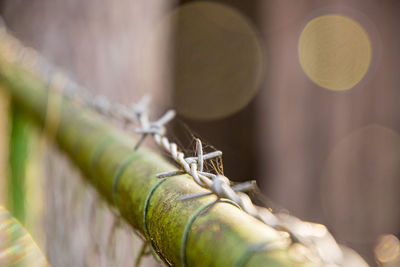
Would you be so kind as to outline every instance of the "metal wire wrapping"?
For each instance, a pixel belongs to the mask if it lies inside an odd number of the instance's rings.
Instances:
[[[104,115],[121,121],[125,123],[138,125],[136,131],[141,137],[135,147],[137,150],[147,136],[152,136],[156,144],[168,152],[173,159],[182,169],[158,174],[157,177],[163,178],[186,173],[191,176],[196,183],[209,191],[205,193],[198,193],[182,196],[181,201],[187,200],[213,194],[220,198],[228,199],[236,204],[244,211],[267,225],[283,232],[282,240],[267,245],[267,250],[287,248],[293,241],[302,244],[311,250],[310,259],[315,262],[339,266],[343,264],[343,254],[340,247],[324,225],[303,221],[286,213],[274,213],[266,208],[254,205],[248,195],[244,193],[255,186],[255,181],[247,182],[232,186],[230,181],[227,177],[210,173],[204,171],[204,161],[223,155],[221,151],[215,151],[204,155],[201,140],[196,140],[197,151],[196,156],[186,157],[176,144],[172,142],[165,136],[166,132],[165,125],[175,117],[175,111],[169,110],[158,120],[153,121],[149,120],[148,106],[150,102],[150,96],[145,96],[135,105],[129,107],[116,103],[112,103],[102,96],[89,94],[89,91],[75,83],[71,79],[67,79],[68,83],[62,93],[68,98],[91,108]],[[43,58],[35,54],[35,64],[26,64],[25,57],[33,57],[31,50],[19,46],[16,61],[28,70],[43,77],[43,79],[49,79],[55,73],[60,74],[60,72]],[[0,30],[0,35],[6,34],[5,27]]]

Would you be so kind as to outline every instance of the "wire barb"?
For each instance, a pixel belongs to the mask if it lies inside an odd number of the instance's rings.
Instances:
[[[133,106],[132,110],[136,117],[136,118],[140,125],[135,131],[142,134],[141,138],[139,140],[135,146],[134,150],[137,150],[149,134],[162,136],[166,133],[165,125],[174,118],[176,114],[174,110],[169,110],[160,118],[154,122],[150,122],[148,115],[148,109],[149,97],[144,96],[138,105]]]

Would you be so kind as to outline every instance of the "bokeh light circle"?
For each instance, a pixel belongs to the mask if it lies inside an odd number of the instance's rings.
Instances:
[[[374,249],[375,256],[377,260],[381,263],[388,263],[399,260],[400,254],[400,243],[399,239],[395,236],[390,234],[391,235],[383,235],[378,238],[377,243]],[[397,262],[400,263],[400,261]]]
[[[384,233],[392,233],[397,231],[400,220],[400,214],[398,210],[400,181],[399,177],[400,169],[400,136],[397,132],[380,125],[372,124],[358,129],[346,136],[336,144],[326,160],[321,173],[321,198],[325,216],[331,224],[331,228],[337,238],[346,242],[361,244],[372,244],[378,236]]]
[[[174,68],[172,73],[173,81],[175,106],[180,114],[191,119],[208,120],[223,118],[241,110],[251,101],[259,87],[263,70],[263,55],[259,38],[254,26],[238,11],[225,5],[211,2],[196,2],[184,5],[172,14],[172,27],[175,37],[173,59]]]
[[[316,84],[324,88],[334,90],[347,90],[353,88],[356,84],[360,82],[367,72],[371,62],[372,54],[372,49],[370,40],[368,35],[362,26],[354,20],[346,16],[333,14],[320,16],[309,21],[303,30],[300,36],[298,46],[298,55],[301,66],[306,75]]]

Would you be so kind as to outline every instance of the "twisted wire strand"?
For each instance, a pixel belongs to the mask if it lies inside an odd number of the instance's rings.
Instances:
[[[183,174],[189,174],[197,184],[209,191],[204,193],[196,193],[184,196],[179,200],[183,201],[214,194],[219,198],[229,199],[234,202],[250,215],[268,225],[283,232],[281,240],[277,240],[275,249],[287,248],[290,244],[292,239],[306,246],[320,263],[342,265],[343,255],[339,246],[326,227],[320,224],[303,221],[293,216],[282,213],[275,214],[266,208],[254,205],[248,195],[244,193],[255,186],[255,181],[247,182],[232,186],[230,180],[222,175],[217,175],[204,171],[204,161],[221,156],[222,151],[215,151],[204,154],[200,139],[196,140],[197,156],[186,157],[176,144],[172,142],[165,136],[166,132],[165,125],[175,117],[175,111],[169,109],[160,119],[151,122],[148,115],[148,106],[150,102],[150,96],[146,95],[135,105],[129,107],[116,103],[110,102],[106,97],[99,95],[93,95],[86,89],[76,83],[71,79],[67,79],[68,83],[63,89],[64,96],[71,100],[93,109],[99,113],[111,118],[122,121],[126,124],[139,124],[135,132],[142,135],[135,147],[137,150],[147,136],[152,136],[157,145],[169,153],[171,157],[182,169],[157,174],[157,177],[162,178]],[[61,72],[33,50],[25,48],[14,38],[6,33],[0,22],[0,40],[10,39],[13,45],[12,58],[24,68],[46,80],[52,77],[55,73],[60,74]],[[26,58],[31,59],[30,64],[26,64]],[[31,58],[35,58],[34,65]],[[291,237],[285,233],[289,233]]]

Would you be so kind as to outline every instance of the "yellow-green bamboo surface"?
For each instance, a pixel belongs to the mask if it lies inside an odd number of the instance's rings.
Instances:
[[[203,190],[187,175],[171,177],[155,187],[161,180],[156,178],[156,173],[177,169],[156,152],[141,148],[137,151],[133,151],[134,140],[116,129],[113,125],[87,109],[69,101],[36,75],[16,62],[13,51],[8,45],[6,50],[0,44],[0,87],[9,92],[17,105],[33,117],[38,124],[58,145],[80,169],[88,180],[110,204],[115,206],[126,220],[143,236],[150,242],[161,259],[174,266],[182,266],[182,252],[186,250],[187,266],[263,266],[294,266],[312,265],[302,253],[293,246],[283,250],[265,251],[253,251],[262,244],[269,243],[281,238],[279,232],[269,227],[243,212],[233,205],[226,203],[217,203],[206,212],[199,215],[188,231],[186,249],[182,249],[182,240],[186,226],[192,215],[196,213],[202,206],[215,200],[214,196],[187,201],[180,201],[178,197]],[[147,198],[148,202],[146,221],[148,232],[145,228],[144,209]],[[60,75],[57,83],[62,90],[63,81]],[[113,188],[118,180],[117,187]]]
[[[49,266],[43,254],[30,235],[15,218],[11,216],[3,206],[0,206],[0,255],[0,266],[14,266],[21,267],[25,266],[38,267],[45,267]]]

